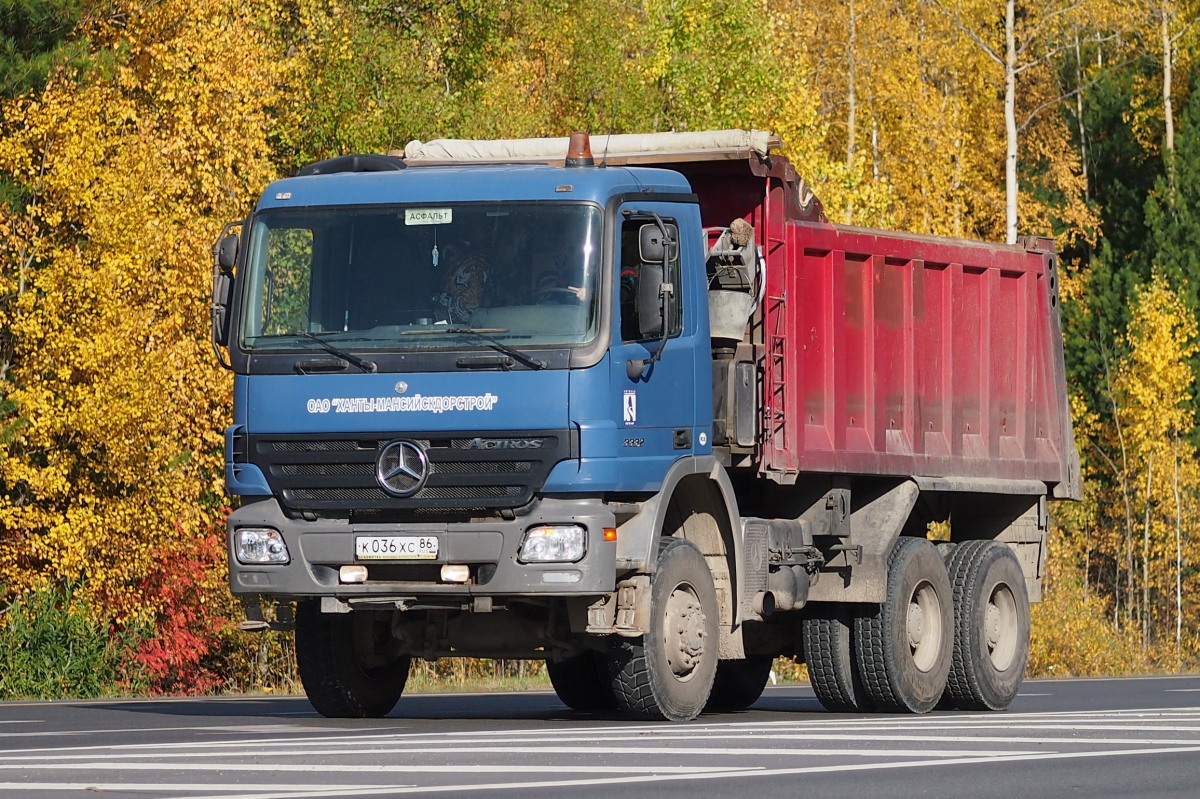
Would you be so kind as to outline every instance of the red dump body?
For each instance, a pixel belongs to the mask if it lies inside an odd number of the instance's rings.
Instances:
[[[741,216],[754,225],[766,262],[766,287],[756,339],[762,348],[762,415],[756,455],[759,471],[789,483],[805,472],[947,478],[972,482],[1000,480],[1041,481],[1063,499],[1079,495],[1078,464],[1067,403],[1058,304],[1056,258],[1051,240],[1031,239],[1015,246],[895,233],[829,224],[785,158],[764,161],[681,165],[700,196],[704,225],[727,225],[732,216]]]
[[[762,441],[762,468],[782,472],[807,471],[1063,481],[1065,409],[1053,250],[1040,241],[1030,249],[923,238],[791,221],[783,226],[782,242],[770,241],[765,306],[765,435]]]

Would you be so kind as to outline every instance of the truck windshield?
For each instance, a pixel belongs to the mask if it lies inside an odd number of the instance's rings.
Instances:
[[[240,341],[244,349],[311,349],[317,336],[344,350],[427,351],[441,349],[487,349],[487,339],[461,335],[464,329],[478,330],[512,347],[566,346],[588,342],[597,334],[601,211],[594,206],[527,203],[472,204],[271,210],[255,215],[245,276]]]

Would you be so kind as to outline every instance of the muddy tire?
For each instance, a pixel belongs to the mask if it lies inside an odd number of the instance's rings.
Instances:
[[[802,622],[803,645],[811,685],[821,705],[831,712],[849,712],[871,710],[871,705],[860,680],[854,652],[854,610],[850,605],[823,604],[811,606]]]
[[[770,677],[771,668],[775,658],[770,655],[751,655],[742,660],[724,660],[719,662],[708,701],[705,707],[706,711],[722,712],[739,711],[750,707],[760,698]]]
[[[947,563],[954,599],[953,657],[944,702],[964,710],[1002,710],[1007,708],[1019,691],[1029,654],[1030,609],[1023,571],[1012,550],[1005,543],[989,540],[974,540],[961,543],[950,556]]]
[[[951,664],[953,631],[953,599],[946,566],[934,545],[926,539],[901,537],[895,544],[889,557],[885,601],[855,619],[855,647],[859,674],[866,696],[878,711],[924,713],[936,707],[946,688]]]
[[[317,602],[300,602],[297,612],[295,635],[298,671],[307,696],[313,706],[321,715],[332,718],[374,718],[387,716],[402,695],[410,668],[410,658],[385,655],[390,638],[390,630],[386,621],[369,612],[362,611],[345,614],[322,614]]]
[[[607,659],[603,653],[593,650],[585,650],[577,654],[557,662],[548,660],[546,664],[547,673],[558,698],[572,710],[587,712],[599,712],[616,710],[617,704],[608,672]]]
[[[719,639],[717,598],[712,576],[701,552],[690,542],[674,538],[662,540],[658,553],[657,568],[651,582],[649,631],[646,635],[632,639],[618,639],[612,643],[609,660],[611,682],[618,707],[630,715],[642,719],[684,721],[695,718],[705,708],[717,669]]]

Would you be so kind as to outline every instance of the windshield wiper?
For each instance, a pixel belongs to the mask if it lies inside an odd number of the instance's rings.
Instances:
[[[303,331],[294,335],[314,341],[324,349],[334,355],[350,363],[366,373],[376,373],[377,365],[372,362],[368,362],[334,345],[311,332]]]
[[[503,328],[485,328],[446,327],[424,330],[412,330],[402,331],[401,335],[445,334],[462,335],[472,335],[486,342],[497,350],[534,370],[545,368],[548,364],[544,361],[532,357],[494,337],[492,333],[504,333],[509,331]]]

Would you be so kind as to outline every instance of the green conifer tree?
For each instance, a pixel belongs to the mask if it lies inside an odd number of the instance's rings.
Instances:
[[[69,40],[76,24],[86,12],[89,0],[0,0],[0,96],[13,97],[27,90],[40,88],[53,68],[62,64],[80,62],[87,51],[86,42]]]
[[[1159,177],[1145,204],[1146,227],[1148,232],[1144,247],[1144,259],[1154,274],[1163,278],[1181,298],[1188,312],[1200,320],[1200,92],[1193,87],[1179,124],[1175,153],[1165,153],[1165,158],[1172,161],[1175,178],[1173,186],[1165,175]],[[1200,424],[1200,401],[1193,390],[1191,405],[1193,418]],[[1191,357],[1192,374],[1200,374],[1200,353]],[[1194,444],[1199,437],[1194,426],[1191,438]]]
[[[1200,92],[1193,89],[1180,121],[1175,154],[1167,153],[1165,157],[1174,161],[1175,180],[1173,188],[1165,176],[1160,176],[1145,203],[1146,226],[1149,235],[1146,241],[1146,257],[1155,273],[1164,276],[1181,295],[1193,313],[1200,313]]]

